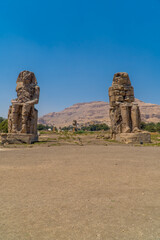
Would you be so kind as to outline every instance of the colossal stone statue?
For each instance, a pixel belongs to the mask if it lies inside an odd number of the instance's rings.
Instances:
[[[37,135],[37,117],[38,113],[36,109],[34,108],[34,104],[38,104],[39,100],[39,93],[40,89],[37,85],[37,81],[35,77],[34,73],[28,71],[24,71],[19,74],[17,81],[17,85],[16,89],[17,95],[17,99],[10,101],[12,102],[12,106],[10,106],[8,116],[8,132],[11,133],[21,133],[32,134]]]
[[[109,94],[110,108],[109,112],[111,121],[111,135],[113,139],[115,139],[123,133],[123,136],[131,136],[135,138],[135,136],[142,136],[142,134],[137,134],[141,132],[140,127],[141,120],[140,116],[140,112],[138,104],[134,102],[134,90],[131,84],[128,73],[123,72],[119,72],[121,73],[116,73],[113,78],[112,87],[109,88]],[[145,140],[144,137],[147,133],[143,134],[143,141]],[[132,135],[124,135],[131,133],[132,133]],[[148,135],[148,139],[150,138]],[[149,141],[151,140],[147,140],[147,142]]]
[[[17,141],[31,143],[38,140],[37,129],[38,112],[34,107],[35,104],[38,104],[39,100],[39,95],[40,89],[37,85],[37,81],[35,76],[33,72],[26,71],[22,71],[19,75],[17,79],[17,88],[16,86],[17,97],[16,99],[11,101],[12,104],[9,109],[8,116],[8,134],[6,139],[8,139],[8,142],[14,142],[14,138]]]

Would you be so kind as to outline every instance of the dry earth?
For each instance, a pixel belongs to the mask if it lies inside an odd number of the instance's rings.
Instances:
[[[71,145],[25,148],[10,149],[4,148],[0,152],[0,240],[160,240],[160,189],[159,185],[160,175],[160,148],[156,147],[142,147],[118,145],[109,145],[106,146],[102,145],[89,145],[85,146]]]

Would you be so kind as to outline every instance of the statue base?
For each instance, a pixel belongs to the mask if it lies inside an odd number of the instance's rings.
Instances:
[[[151,143],[151,134],[147,132],[138,132],[136,133],[124,133],[118,134],[115,136],[115,140],[123,143],[130,144],[136,144]]]
[[[1,144],[23,144],[23,143],[27,144],[31,144],[38,141],[38,135],[31,134],[15,133],[7,133],[9,134],[2,133],[1,136]]]

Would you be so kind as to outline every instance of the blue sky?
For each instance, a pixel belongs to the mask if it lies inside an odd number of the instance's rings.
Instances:
[[[30,0],[26,1],[14,0],[0,0],[0,67],[1,71],[0,78],[1,85],[0,90],[0,116],[7,117],[8,108],[11,100],[16,97],[16,80],[20,71],[25,70],[34,71],[41,89],[40,101],[37,107],[40,115],[55,111],[59,111],[75,103],[81,102],[98,101],[108,101],[108,88],[112,83],[113,76],[115,72],[123,71],[128,72],[133,85],[135,89],[135,96],[143,101],[160,104],[160,0],[149,1],[139,0],[130,1],[126,0],[83,0],[79,1],[73,0]]]

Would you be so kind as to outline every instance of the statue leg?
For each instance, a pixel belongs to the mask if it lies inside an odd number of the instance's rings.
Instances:
[[[114,112],[113,108],[110,108],[109,115],[110,115],[111,123],[111,137],[113,138],[115,134],[115,130],[114,117]]]
[[[30,109],[30,105],[26,104],[23,104],[22,111],[22,128],[21,133],[27,133],[27,124],[28,116]]]
[[[130,121],[131,121],[130,118],[130,111],[129,106],[128,106],[125,104],[121,104],[121,109],[122,123],[122,133],[130,133],[131,131],[130,124],[131,126]]]
[[[141,121],[140,116],[140,112],[138,104],[133,104],[132,109],[131,107],[131,112],[132,126],[132,132],[139,132],[140,130],[140,123]]]
[[[34,111],[34,134],[37,135],[37,126],[38,116],[38,112],[35,108]]]
[[[111,136],[114,140],[116,136],[116,135],[122,132],[122,125],[121,112],[120,105],[118,104],[113,108],[114,107],[110,107],[110,111],[109,113],[111,121]]]
[[[34,107],[33,105],[30,110],[31,114],[31,120],[30,129],[30,133],[35,134],[33,135],[37,135],[37,120],[38,116],[37,115],[38,112]]]
[[[18,131],[18,120],[19,106],[18,104],[14,104],[13,103],[11,112],[10,115],[11,113],[12,124],[12,128],[11,132],[13,133],[17,133]]]

